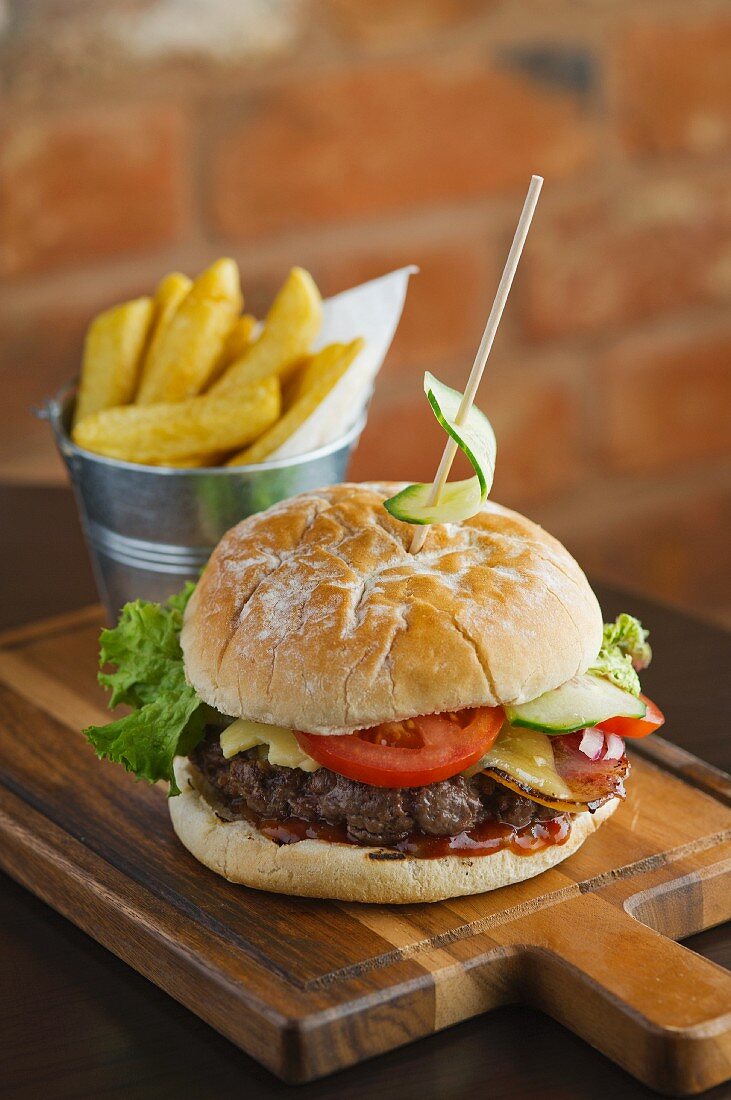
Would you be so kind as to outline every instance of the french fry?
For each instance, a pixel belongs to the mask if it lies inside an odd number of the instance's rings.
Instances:
[[[243,305],[237,265],[232,259],[219,260],[197,277],[161,332],[159,341],[146,360],[136,400],[139,405],[182,401],[204,390],[220,356],[226,339]]]
[[[182,273],[172,272],[165,276],[159,283],[154,296],[155,315],[145,356],[140,375],[140,382],[149,370],[148,365],[158,358],[162,341],[169,326],[170,322],[178,307],[191,289],[193,284],[192,280]]]
[[[311,387],[323,373],[329,363],[339,358],[344,345],[340,344],[333,344],[323,348],[321,352],[308,355],[299,363],[296,370],[290,378],[283,390],[283,402],[284,410],[288,411]]]
[[[113,307],[98,315],[90,324],[85,341],[82,364],[81,378],[74,420],[75,424],[93,412],[132,401],[137,385],[141,359],[153,315],[153,300],[148,297],[142,297]]]
[[[281,407],[280,385],[276,378],[270,378],[223,397],[206,395],[172,403],[168,402],[144,406],[133,405],[105,410],[84,418],[73,430],[74,443],[92,452],[120,460],[149,465],[183,464],[191,466],[196,459],[209,460],[211,455],[234,450],[250,443],[277,420]]]
[[[336,343],[327,346],[318,353],[306,364],[297,380],[297,395],[285,414],[252,444],[229,459],[226,465],[245,465],[261,462],[284,443],[312,413],[343,375],[365,345],[363,340],[357,339],[346,345]]]
[[[183,299],[189,293],[194,283],[186,274],[179,272],[170,272],[162,278],[157,287],[155,293],[156,318],[155,325],[156,329],[169,320]]]
[[[244,314],[236,320],[226,339],[220,356],[209,379],[209,386],[218,378],[229,365],[243,356],[249,348],[252,342],[252,335],[258,321],[252,314]]]
[[[322,312],[321,297],[312,277],[304,269],[295,267],[290,273],[277,295],[264,321],[261,334],[241,357],[230,365],[208,391],[220,395],[236,392],[240,387],[271,376],[279,376],[283,381],[307,352],[320,327]]]
[[[252,341],[252,334],[258,321],[252,314],[245,314],[238,318],[231,330],[225,342],[221,358],[222,362],[227,366],[242,356],[248,351]]]

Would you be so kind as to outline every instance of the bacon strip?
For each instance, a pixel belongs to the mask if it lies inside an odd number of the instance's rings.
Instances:
[[[551,738],[554,752],[554,760],[557,772],[570,788],[577,801],[586,803],[594,807],[613,797],[625,798],[624,781],[631,767],[625,754],[619,759],[602,759],[595,761],[590,760],[579,748],[583,731]]]
[[[570,788],[573,800],[555,799],[550,797],[498,769],[485,769],[485,773],[501,784],[541,805],[569,813],[592,812],[614,797],[625,798],[624,779],[629,775],[630,767],[626,754],[617,760],[590,760],[579,748],[583,731],[551,738],[556,771]]]

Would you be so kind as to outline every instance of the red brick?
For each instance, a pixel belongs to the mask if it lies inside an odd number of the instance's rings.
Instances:
[[[480,406],[489,415],[497,436],[498,452],[493,499],[516,507],[558,492],[575,482],[581,471],[580,448],[578,434],[579,419],[573,393],[560,380],[523,378],[514,382],[506,379],[495,381],[480,396]],[[433,477],[446,440],[445,434],[436,422],[424,396],[416,395],[390,403],[383,396],[374,408],[349,472],[355,480],[380,479],[427,481]],[[468,476],[472,469],[460,454],[451,474],[452,479]]]
[[[535,339],[581,335],[630,324],[654,315],[703,302],[728,298],[731,291],[731,210],[727,199],[727,181],[705,180],[701,183],[677,178],[657,181],[578,205],[538,221],[524,257],[522,279],[516,289],[528,334]]]
[[[253,5],[232,0],[197,3],[179,0],[106,0],[102,3],[73,0],[20,0],[17,18],[6,17],[2,23],[3,76],[14,102],[51,103],[61,97],[67,103],[85,93],[95,95],[94,102],[117,94],[120,103],[126,96],[161,92],[164,87],[174,96],[220,84],[240,71],[245,80],[251,64],[267,64],[297,50],[310,5],[302,3],[261,3]],[[11,5],[3,2],[2,13]]]
[[[437,33],[444,33],[467,22],[476,15],[494,6],[495,0],[425,0],[369,0],[368,4],[359,0],[329,0],[328,5],[335,27],[359,44],[378,47],[392,47],[403,44],[408,45]]]
[[[213,217],[217,228],[239,237],[417,207],[436,202],[476,199],[512,188],[522,189],[538,165],[553,181],[574,174],[592,159],[595,138],[580,98],[569,91],[547,89],[519,72],[483,66],[467,58],[435,58],[425,62],[393,63],[315,76],[272,89],[254,99],[218,134],[211,152]]]
[[[637,339],[620,343],[607,356],[601,365],[602,393],[601,423],[607,457],[616,469],[626,471],[666,469],[731,453],[731,370],[731,329],[691,338]]]
[[[184,202],[184,139],[182,115],[168,107],[123,107],[111,109],[96,109],[15,123],[5,131],[0,152],[0,273],[7,275],[67,266],[80,261],[158,246],[174,239],[180,233]]]
[[[0,476],[15,479],[19,474],[32,481],[42,474],[60,473],[60,464],[55,461],[51,431],[47,423],[33,417],[32,410],[55,392],[61,384],[75,375],[78,369],[86,320],[72,310],[59,307],[40,316],[29,313],[18,317],[14,323],[3,322],[0,343],[0,388],[3,394],[3,430],[0,434]]]
[[[660,153],[683,152],[709,154],[728,149],[731,144],[731,20],[726,13],[715,18],[687,20],[639,21],[628,28],[620,42],[617,67],[620,85],[621,125],[625,145],[632,151]]]
[[[502,372],[491,385],[488,379],[484,384],[485,394],[481,405],[489,416],[496,432],[498,444],[498,455],[493,498],[508,505],[518,507],[556,495],[576,483],[583,475],[583,460],[581,444],[582,419],[577,394],[565,380],[524,375],[522,364],[515,362],[510,370]]]
[[[444,244],[404,244],[400,249],[392,246],[366,251],[349,249],[346,256],[340,251],[315,266],[315,273],[324,295],[332,294],[410,263],[415,263],[421,270],[410,279],[404,312],[385,366],[386,376],[409,369],[417,379],[425,367],[462,359],[468,367],[480,338],[483,326],[497,283],[498,276],[484,240],[458,238]]]

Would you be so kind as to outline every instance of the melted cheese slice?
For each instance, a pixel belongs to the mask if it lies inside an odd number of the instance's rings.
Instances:
[[[320,768],[319,764],[301,749],[292,731],[283,727],[269,725],[240,717],[222,732],[220,740],[223,757],[228,759],[239,753],[260,745],[268,746],[267,758],[269,763],[291,768],[299,768],[304,771],[313,772]]]
[[[531,788],[551,798],[569,800],[574,798],[570,788],[560,776],[555,768],[553,748],[550,737],[543,733],[523,728],[516,728],[505,724],[489,752],[480,762],[481,768],[491,768],[499,770],[511,777],[524,787]]]
[[[555,799],[571,801],[574,797],[570,788],[557,772],[550,737],[543,733],[523,728],[516,728],[505,724],[488,754],[480,762],[480,769],[497,769],[513,779],[520,785]],[[313,772],[321,766],[302,750],[291,729],[239,718],[222,732],[220,740],[223,755],[227,760],[239,753],[260,745],[267,746],[267,760],[272,764]]]

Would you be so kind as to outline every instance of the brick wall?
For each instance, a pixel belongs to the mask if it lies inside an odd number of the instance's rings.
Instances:
[[[455,385],[465,379],[531,171],[547,177],[539,209],[480,397],[500,439],[495,498],[527,511],[558,533],[595,573],[719,617],[731,617],[727,572],[729,553],[731,294],[731,16],[719,0],[553,0],[211,0],[196,7],[181,0],[111,0],[95,6],[71,0],[7,0],[0,4],[0,61],[6,93],[0,113],[0,361],[5,425],[0,442],[0,476],[32,480],[61,478],[45,427],[30,420],[26,409],[74,371],[86,320],[104,304],[148,288],[169,268],[193,271],[224,252],[240,261],[248,308],[260,311],[292,262],[310,267],[326,294],[410,260],[421,265],[354,464],[353,476],[429,478],[443,442],[419,389],[425,366]]]

